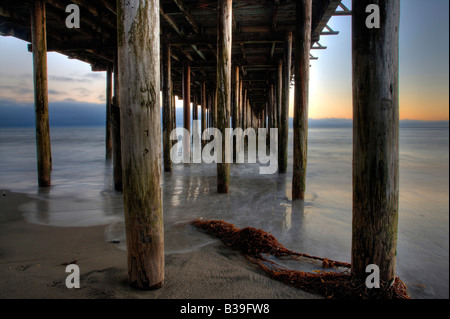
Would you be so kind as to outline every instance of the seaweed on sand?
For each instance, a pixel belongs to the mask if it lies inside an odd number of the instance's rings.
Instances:
[[[295,252],[286,248],[272,235],[262,230],[250,227],[239,229],[234,225],[221,220],[205,220],[197,219],[191,223],[197,228],[216,238],[220,239],[230,248],[241,251],[249,260],[256,264],[272,278],[309,292],[320,294],[328,298],[354,298],[399,299],[409,299],[405,284],[397,277],[391,282],[380,282],[380,289],[368,289],[365,283],[353,278],[350,273],[351,264]],[[323,271],[309,272],[287,269],[264,257],[265,254],[277,257],[302,258],[307,258],[322,262],[322,268],[326,269],[333,268],[344,268],[342,272],[327,272]]]

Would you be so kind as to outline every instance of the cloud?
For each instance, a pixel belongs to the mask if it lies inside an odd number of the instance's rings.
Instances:
[[[78,102],[78,101],[72,98],[67,98],[61,101],[62,102],[67,102],[71,103],[74,102]]]
[[[84,97],[88,96],[92,94],[92,91],[86,88],[80,87],[76,87],[78,88],[74,88],[73,91],[74,91],[79,95],[83,97]]]
[[[63,95],[67,94],[66,92],[62,91],[58,91],[53,89],[49,89],[48,92],[48,94],[57,95]]]
[[[12,85],[8,84],[6,85],[0,85],[0,90],[10,91],[10,92],[15,94],[16,95],[25,95],[30,94],[34,92],[32,88],[28,87],[23,84],[19,85]]]
[[[50,80],[62,82],[84,82],[84,83],[88,82],[92,82],[92,80],[84,78],[79,78],[66,76],[54,75],[50,75],[49,78]]]
[[[23,73],[21,74],[14,74],[15,77],[22,79],[33,79],[33,74],[31,73]]]
[[[83,76],[85,77],[98,80],[103,80],[105,79],[105,75],[103,73],[97,72],[90,72],[92,73],[87,73]]]

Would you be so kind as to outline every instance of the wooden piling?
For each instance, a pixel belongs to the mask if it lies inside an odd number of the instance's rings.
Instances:
[[[241,94],[240,93],[240,68],[236,65],[234,72],[234,80],[233,85],[234,83],[233,105],[232,120],[232,125],[233,131],[240,126],[239,123],[239,107]],[[237,145],[236,136],[233,136],[232,146],[233,148],[233,163],[236,162],[237,149]]]
[[[192,101],[193,102],[192,119],[195,120],[193,121],[198,120],[198,93],[194,93]]]
[[[247,103],[246,118],[246,128],[250,128],[251,126],[251,114],[252,114],[250,101],[248,97],[247,99]]]
[[[217,107],[218,99],[217,86],[216,84],[216,88],[214,92],[214,106],[213,123],[213,127],[216,128],[217,128],[218,114],[218,105]]]
[[[172,115],[172,90],[171,67],[171,48],[169,43],[164,43],[163,62],[163,105],[162,109],[163,117],[163,154],[164,172],[172,172],[172,162],[170,156],[170,152],[172,147],[171,134],[173,128]]]
[[[244,96],[243,87],[243,83],[242,79],[240,79],[239,84],[239,100],[238,117],[238,127],[241,127],[242,129],[242,119],[243,101]]]
[[[307,153],[308,131],[308,106],[310,57],[311,37],[312,9],[312,0],[297,0],[296,5],[295,56],[295,85],[294,118],[293,129],[294,133],[293,166],[292,199],[304,199],[306,186]]]
[[[175,129],[177,127],[176,116],[177,118],[176,113],[177,109],[176,105],[177,99],[175,95],[173,93],[173,86],[172,88],[172,107],[172,128]]]
[[[270,85],[269,96],[269,102],[267,107],[268,123],[268,129],[273,128],[275,127],[273,122],[274,117],[273,113],[274,107],[274,85],[272,84]],[[268,133],[269,135],[269,132]]]
[[[352,34],[353,78],[353,205],[352,256],[352,275],[362,280],[367,277],[366,267],[372,263],[380,268],[380,280],[389,281],[395,278],[399,195],[399,82],[398,78],[399,64],[399,30],[400,0],[381,0],[376,2],[380,9],[380,28],[369,29],[366,24],[367,15],[366,11],[367,1],[354,1],[353,6]]]
[[[105,156],[107,161],[112,161],[112,139],[111,116],[111,110],[113,90],[112,84],[113,78],[112,80],[113,66],[114,65],[108,64],[107,68],[106,81],[106,118],[105,147],[105,151],[106,155]]]
[[[278,62],[277,75],[277,84],[276,91],[277,89],[276,100],[276,110],[275,114],[276,120],[275,118],[276,127],[280,129],[280,115],[282,102],[283,88],[283,61],[281,58]]]
[[[46,15],[45,2],[41,0],[37,0],[30,3],[32,44],[33,56],[34,89],[35,109],[36,135],[37,164],[38,176],[38,183],[39,187],[51,187],[51,177],[52,163],[49,120],[48,97],[47,66],[47,52]]]
[[[217,127],[221,132],[225,138],[225,129],[229,127],[229,113],[231,109],[231,63],[232,35],[232,0],[218,0],[218,13],[217,36],[217,112]],[[222,162],[217,164],[217,189],[219,193],[228,193],[230,175],[229,164],[225,162],[227,153],[226,148],[227,143],[224,137],[222,140]]]
[[[206,95],[207,101],[207,128],[210,128],[211,126],[211,114],[212,108],[211,97],[209,93],[207,91],[207,97]]]
[[[111,108],[111,124],[112,136],[113,158],[113,171],[114,189],[117,191],[123,191],[122,176],[122,167],[121,136],[120,121],[119,88],[119,81],[118,58],[116,53],[115,57],[114,68],[114,95],[113,102]]]
[[[239,91],[240,85],[240,69],[239,67],[235,67],[234,82],[234,101],[232,119],[232,123],[233,129],[236,129],[239,125],[238,126],[239,116],[239,105],[240,95]]]
[[[279,142],[279,157],[278,159],[279,173],[285,174],[287,170],[288,152],[288,141],[289,119],[289,106],[290,86],[291,70],[292,48],[292,44],[293,36],[292,32],[288,32],[286,37],[285,44],[283,61],[282,92],[282,99],[280,111]]]
[[[118,35],[120,103],[121,109],[123,181],[129,283],[133,287],[144,290],[161,288],[164,281],[164,245],[163,212],[161,186],[161,128],[160,93],[160,13],[158,0],[141,1],[137,0],[118,0]]]
[[[244,131],[246,128],[246,122],[247,104],[247,96],[248,92],[247,89],[244,89],[243,92],[243,101],[242,108],[241,112],[242,116],[241,126]]]
[[[183,111],[183,128],[189,132],[189,138],[183,138],[183,151],[185,160],[190,158],[191,150],[191,109],[190,105],[191,101],[191,77],[190,66],[188,61],[184,61],[183,65],[182,74]]]
[[[201,87],[201,135],[206,129],[207,122],[206,115],[207,102],[206,89],[206,81],[203,81]],[[206,142],[202,140],[202,143]]]
[[[183,102],[183,116],[184,114],[183,123],[184,130],[185,129],[190,132],[191,130],[191,111],[190,107],[191,99],[191,85],[190,66],[189,64],[186,60],[183,64],[182,78]]]

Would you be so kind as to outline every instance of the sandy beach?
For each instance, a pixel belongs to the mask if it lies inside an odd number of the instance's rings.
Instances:
[[[166,254],[165,259],[166,278],[164,287],[156,291],[137,291],[127,286],[127,272],[126,253],[105,240],[105,226],[75,228],[44,226],[27,223],[22,216],[18,206],[26,202],[36,200],[26,195],[7,191],[0,191],[0,267],[0,298],[60,298],[65,299],[78,298],[159,298],[170,299],[175,298],[190,299],[215,298],[238,299],[265,299],[320,298],[268,278],[260,269],[249,262],[237,252],[231,250],[218,241],[190,252]],[[68,289],[65,284],[66,275],[64,263],[75,261],[80,268],[80,289]]]

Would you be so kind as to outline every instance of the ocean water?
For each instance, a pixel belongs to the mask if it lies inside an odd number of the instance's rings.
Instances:
[[[309,142],[307,184],[307,197],[305,201],[292,203],[290,198],[292,169],[292,130],[290,134],[289,169],[286,175],[259,175],[259,166],[255,164],[231,164],[230,195],[216,194],[216,166],[204,164],[177,164],[172,173],[163,175],[162,181],[164,204],[165,238],[166,254],[187,252],[209,244],[214,240],[190,226],[189,221],[201,217],[207,219],[223,219],[240,227],[251,226],[269,231],[287,248],[312,255],[350,262],[351,250],[352,174],[352,128],[313,128],[309,131]],[[25,193],[37,200],[23,203],[19,208],[28,222],[59,227],[86,227],[94,225],[105,225],[105,241],[119,240],[118,249],[125,249],[122,195],[112,190],[112,167],[105,160],[104,127],[51,127],[53,167],[52,188],[40,191],[37,186],[35,139],[34,128],[0,128],[0,188]],[[449,125],[427,125],[402,127],[400,133],[400,210],[398,240],[397,273],[406,284],[413,298],[449,298]]]

